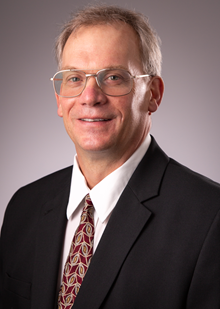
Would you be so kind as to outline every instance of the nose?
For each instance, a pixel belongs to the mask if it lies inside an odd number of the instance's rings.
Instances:
[[[91,74],[91,76],[88,76],[87,79],[85,87],[79,98],[81,104],[86,105],[92,106],[105,104],[107,100],[107,97],[102,91],[98,85],[96,80],[95,75]]]

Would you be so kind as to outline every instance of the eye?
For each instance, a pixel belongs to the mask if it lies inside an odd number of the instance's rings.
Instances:
[[[71,75],[67,77],[65,82],[68,83],[72,83],[70,82],[75,83],[82,81],[83,81],[83,80],[82,76],[78,75]]]
[[[74,77],[76,76],[69,78],[68,81],[72,82],[76,82],[80,81],[80,78],[78,77]]]
[[[120,69],[113,69],[109,70],[105,70],[99,73],[99,80],[102,85],[108,87],[120,87],[130,85],[131,81],[131,79],[129,74],[127,71]]]
[[[107,77],[109,80],[114,81],[118,80],[122,77],[120,77],[116,75],[111,75]]]
[[[104,85],[114,86],[119,85],[123,83],[124,83],[125,79],[123,75],[116,71],[114,72],[108,72],[103,76],[102,77],[102,83],[106,84]]]
[[[63,80],[64,84],[68,87],[77,87],[82,85],[83,82],[84,84],[84,76],[82,74],[76,73],[75,72],[70,74],[69,74],[64,77]]]

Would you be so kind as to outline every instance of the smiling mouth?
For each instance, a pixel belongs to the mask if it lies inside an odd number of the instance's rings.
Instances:
[[[90,122],[97,122],[108,121],[111,119],[101,119],[103,118],[91,119],[84,118],[80,119],[81,121]]]

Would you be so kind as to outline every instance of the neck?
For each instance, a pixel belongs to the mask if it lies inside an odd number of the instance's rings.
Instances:
[[[82,151],[77,151],[77,160],[80,168],[86,180],[88,186],[91,190],[95,186],[107,176],[126,162],[132,155],[142,143],[147,134],[145,134],[142,139],[138,143],[128,150],[128,148],[121,153],[114,151],[110,152],[109,150],[104,150],[99,152],[95,151],[88,152]]]
[[[81,156],[80,157],[77,152],[77,157],[79,166],[86,180],[88,187],[91,189],[101,181],[107,176],[126,162],[127,158],[120,158],[120,160],[115,159],[111,158],[111,160],[109,160],[105,157],[106,156],[97,158],[97,153],[96,156],[92,156],[86,157],[86,159]]]

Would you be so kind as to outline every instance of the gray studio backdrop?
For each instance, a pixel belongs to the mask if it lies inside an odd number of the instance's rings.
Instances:
[[[61,24],[70,17],[70,12],[83,5],[89,3],[84,0],[79,1],[73,0],[29,1],[25,0],[13,1],[0,0],[0,29],[1,33],[0,82],[1,91],[0,100],[1,149],[0,172],[1,185],[0,204],[0,225],[7,204],[13,193],[20,187],[47,174],[72,164],[74,152],[74,146],[65,132],[62,121],[56,114],[56,103],[50,79],[56,71],[56,65],[53,55],[54,38],[58,35]],[[220,183],[220,123],[219,119],[220,107],[219,97],[220,47],[220,0],[192,0],[178,1],[154,0],[150,1],[142,0],[120,0],[118,1],[106,1],[107,4],[116,4],[140,11],[148,16],[153,27],[157,30],[162,41],[163,65],[163,76],[165,83],[165,92],[164,99],[157,113],[153,114],[153,122],[152,133],[167,154],[194,170]]]

